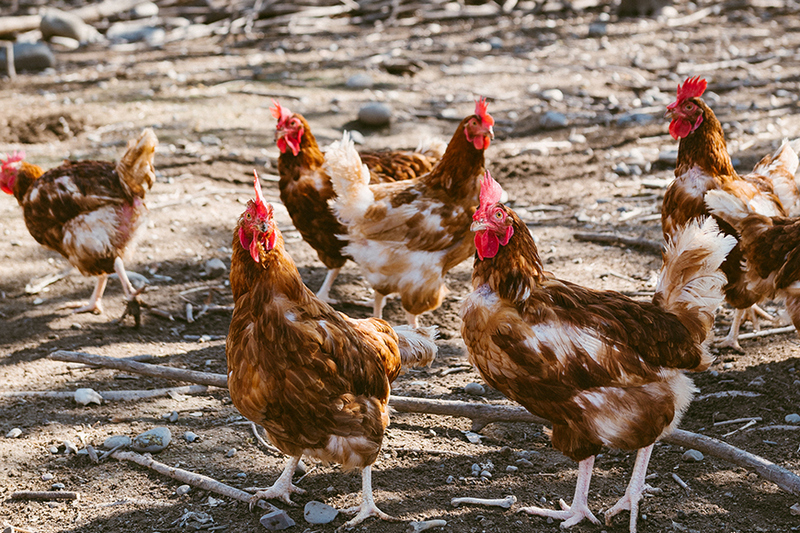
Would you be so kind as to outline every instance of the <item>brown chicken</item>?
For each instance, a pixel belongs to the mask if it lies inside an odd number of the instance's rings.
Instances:
[[[469,359],[489,385],[553,424],[551,440],[554,447],[580,464],[573,504],[561,503],[562,511],[531,507],[520,509],[526,513],[565,520],[561,527],[569,527],[586,519],[599,523],[588,507],[588,492],[594,458],[603,446],[638,451],[632,477],[625,494],[606,514],[606,524],[622,510],[630,510],[630,531],[635,533],[639,505],[645,484],[646,470],[654,442],[677,426],[696,389],[682,370],[700,371],[708,368],[712,360],[705,346],[725,279],[718,267],[735,244],[734,237],[721,235],[712,217],[690,223],[667,244],[662,270],[652,302],[637,302],[617,292],[592,290],[557,278],[544,271],[533,239],[525,223],[512,210],[499,202],[502,190],[488,173],[482,184],[481,201],[472,224],[477,252],[472,281],[474,291],[465,299],[461,312],[463,338],[469,352]]]
[[[147,211],[144,201],[145,194],[155,180],[153,161],[157,139],[152,129],[146,128],[136,140],[129,141],[126,151],[118,163],[103,161],[65,161],[62,165],[45,172],[40,167],[23,161],[24,155],[19,153],[6,158],[0,170],[0,187],[4,192],[14,195],[22,208],[26,227],[37,242],[61,254],[85,276],[99,276],[89,304],[78,307],[75,312],[102,312],[101,299],[110,273],[118,273],[126,300],[131,303],[135,298],[135,291],[126,274],[123,260],[132,252],[134,237],[144,221]]]
[[[476,112],[461,121],[448,145],[443,157],[430,172],[416,179],[370,185],[370,173],[346,135],[342,142],[333,143],[326,154],[325,165],[337,193],[333,206],[338,218],[347,227],[347,245],[344,250],[362,269],[375,292],[374,316],[381,317],[385,296],[398,292],[409,323],[416,326],[418,314],[438,308],[445,294],[444,275],[456,265],[469,258],[475,252],[469,228],[472,213],[478,203],[479,181],[484,169],[484,152],[493,137],[494,120],[488,112],[485,98],[476,102]]]
[[[705,199],[707,205],[711,212],[732,226],[739,234],[739,245],[745,260],[743,280],[752,291],[770,298],[784,298],[787,310],[795,327],[800,327],[800,217],[770,217],[752,212],[744,201],[732,194],[719,190],[707,192]]]
[[[278,163],[280,197],[302,237],[317,253],[320,260],[329,270],[317,296],[328,303],[336,303],[329,297],[329,292],[338,273],[349,257],[341,251],[346,243],[339,237],[347,231],[338,221],[330,209],[329,202],[335,195],[329,177],[323,168],[324,157],[306,120],[300,113],[294,113],[273,100],[272,114],[278,121],[276,129],[276,142],[281,153]],[[420,145],[416,151],[400,151],[366,152],[361,154],[362,159],[371,169],[373,183],[411,179],[429,171],[444,151],[443,143],[432,141],[427,145]]]
[[[272,217],[273,208],[264,201],[257,176],[255,182],[256,199],[250,201],[239,219],[233,238],[230,280],[235,305],[226,344],[229,391],[234,404],[245,417],[264,427],[272,442],[291,458],[282,474],[270,489],[256,493],[252,500],[277,498],[291,504],[290,493],[302,491],[292,484],[292,476],[302,455],[340,464],[346,469],[361,468],[363,495],[357,516],[345,525],[350,528],[371,516],[391,519],[374,504],[371,485],[371,466],[377,458],[389,419],[387,406],[391,383],[404,367],[429,365],[436,353],[435,328],[391,328],[385,321],[375,318],[356,320],[336,311],[315,296],[304,284],[294,263],[285,250],[283,239]]]
[[[666,116],[671,119],[669,129],[672,136],[680,139],[675,180],[665,192],[662,208],[662,228],[665,239],[675,236],[687,222],[709,214],[703,199],[707,191],[719,189],[729,192],[746,202],[750,209],[767,216],[781,216],[786,214],[784,207],[800,212],[800,198],[794,176],[799,164],[795,150],[797,142],[784,142],[774,154],[761,160],[750,174],[740,177],[734,169],[727,149],[722,127],[713,112],[700,97],[706,89],[706,80],[689,77],[678,89],[678,99],[667,107]],[[721,268],[728,278],[724,289],[726,301],[736,310],[730,332],[720,345],[742,351],[738,341],[739,328],[746,311],[757,327],[756,313],[770,319],[756,304],[766,296],[747,286],[742,265],[742,253],[737,245]],[[735,231],[726,223],[720,221],[720,228],[727,234],[735,235]]]

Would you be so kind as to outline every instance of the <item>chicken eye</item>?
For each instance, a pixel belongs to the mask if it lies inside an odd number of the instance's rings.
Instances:
[[[694,109],[694,105],[691,103],[687,103],[685,107],[686,110],[688,111],[692,111]]]
[[[495,216],[496,219],[501,220],[503,217],[503,212],[501,211],[496,211],[494,216]]]
[[[248,211],[245,216],[247,220],[251,220],[252,216]]]

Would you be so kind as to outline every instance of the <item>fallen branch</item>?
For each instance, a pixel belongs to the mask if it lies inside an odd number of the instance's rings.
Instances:
[[[62,491],[18,491],[11,494],[10,499],[23,500],[43,500],[47,501],[54,500],[79,500],[80,496],[78,492]]]
[[[647,239],[620,235],[609,233],[592,233],[578,232],[573,235],[575,239],[579,241],[592,242],[602,244],[612,244],[638,248],[646,252],[661,256],[663,249],[662,243]]]
[[[172,467],[148,457],[129,451],[117,451],[112,454],[113,458],[120,461],[130,461],[174,479],[201,489],[206,490],[240,501],[249,503],[253,495],[215,480],[207,476]],[[278,509],[263,500],[258,500],[256,505],[262,509],[269,511],[274,511]]]
[[[50,285],[68,276],[72,271],[74,267],[70,266],[57,273],[50,274],[41,278],[31,280],[24,289],[26,294],[37,294]]]
[[[173,394],[194,394],[203,393],[208,391],[208,387],[203,385],[191,385],[187,386],[157,389],[149,390],[105,391],[97,391],[105,401],[127,401],[143,399],[166,396]],[[60,398],[73,399],[75,394],[74,391],[0,391],[0,397],[12,398],[17,397]]]
[[[428,399],[391,396],[389,405],[399,412],[410,412],[470,418],[473,422],[473,430],[478,430],[491,422],[523,422],[549,425],[549,421],[531,414],[524,407]],[[788,492],[800,496],[800,476],[765,459],[710,437],[678,429],[660,439],[665,443],[692,448],[743,467],[753,470],[765,479],[769,480]],[[64,361],[85,363],[100,366],[107,366],[146,375],[227,388],[226,375],[186,370],[129,361],[77,352],[57,351],[50,355],[52,359]]]
[[[786,333],[790,333],[795,331],[795,327],[792,325],[788,326],[763,330],[756,332],[747,333],[738,335],[739,340],[743,340],[768,336]]]

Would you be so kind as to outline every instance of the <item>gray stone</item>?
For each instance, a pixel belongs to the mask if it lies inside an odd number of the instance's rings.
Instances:
[[[68,440],[65,440],[62,442],[65,448],[65,454],[68,455],[71,453],[78,454],[78,450],[76,446],[72,442]]]
[[[346,82],[346,87],[354,89],[364,89],[372,87],[374,85],[374,81],[370,75],[365,73],[359,73],[350,77]]]
[[[488,478],[488,479],[492,478],[492,474],[488,470],[484,470],[480,472],[480,477],[484,478]]]
[[[172,412],[168,414],[166,418],[168,421],[173,423],[177,421],[179,417],[179,415],[177,411],[172,411]]]
[[[568,119],[564,114],[554,111],[549,111],[540,116],[539,122],[541,127],[547,129],[553,129],[565,127],[568,125]]]
[[[446,478],[446,483],[448,484],[452,484],[456,481],[454,476],[450,475]]]
[[[106,32],[106,37],[110,40],[118,42],[136,42],[143,41],[152,46],[159,45],[165,41],[166,33],[164,29],[145,23],[133,21],[131,22],[118,22],[111,25]]]
[[[684,452],[681,459],[685,462],[699,462],[704,459],[704,455],[698,450],[691,449]]]
[[[295,523],[284,510],[277,509],[262,516],[260,520],[260,524],[269,530],[281,530],[286,529],[295,525]]]
[[[212,258],[207,260],[204,266],[205,272],[207,277],[212,278],[217,278],[223,276],[227,271],[227,266],[221,259],[217,258]]]
[[[366,125],[375,126],[381,126],[389,124],[392,114],[392,110],[388,105],[378,102],[372,102],[362,106],[358,112],[358,120]]]
[[[109,450],[120,447],[126,448],[132,444],[131,438],[125,435],[114,435],[105,439],[102,445],[104,449]]]
[[[171,433],[168,428],[163,426],[154,428],[138,435],[132,440],[131,448],[135,451],[144,453],[145,452],[156,453],[161,451],[169,445],[171,438]]]
[[[485,393],[485,388],[479,383],[472,382],[464,385],[464,391],[468,394],[475,396],[483,396]]]
[[[229,458],[234,456],[237,452],[236,448],[232,448],[228,450],[227,451],[225,455]]]
[[[559,102],[564,100],[564,96],[562,92],[558,89],[552,88],[554,89],[549,89],[545,90],[540,93],[541,98],[546,100]]]
[[[74,401],[79,404],[84,406],[93,403],[100,405],[103,400],[102,396],[94,390],[90,388],[80,388],[75,391],[74,396]]]
[[[589,37],[598,37],[603,36],[607,34],[607,24],[604,22],[594,22],[589,25],[588,32]]]
[[[6,438],[17,438],[22,435],[22,430],[19,428],[13,428],[6,434]]]
[[[103,38],[95,28],[85,23],[81,18],[74,14],[56,9],[46,9],[40,23],[40,29],[43,40],[49,40],[53,37],[64,37],[76,40],[80,43],[89,42],[97,42]]]
[[[476,463],[473,463],[471,467],[471,471],[473,476],[477,477],[480,475],[481,469],[480,465]]]
[[[190,431],[186,431],[183,436],[184,440],[185,440],[190,443],[194,442],[200,437],[194,433]]]
[[[13,49],[15,69],[19,72],[24,71],[41,71],[55,66],[56,62],[55,56],[46,43],[42,42],[32,43],[19,42],[14,44]],[[0,48],[0,71],[5,72],[6,68],[6,48]]]
[[[157,16],[159,12],[159,8],[155,3],[151,2],[145,2],[135,6],[131,11],[131,15],[135,18],[145,18]]]
[[[794,413],[785,416],[785,420],[788,424],[789,423],[795,424],[800,423],[800,414]]]
[[[496,36],[489,39],[489,43],[492,49],[500,49],[502,48],[504,44],[502,39]]]
[[[44,481],[48,481],[54,479],[54,474],[50,473],[46,473],[42,475],[41,478]]]
[[[315,524],[327,524],[333,521],[337,516],[339,512],[337,509],[318,501],[309,501],[304,508],[304,518],[308,523]]]
[[[187,494],[191,489],[190,485],[180,485],[176,490],[176,495],[181,496]]]
[[[518,467],[513,465],[509,465],[506,467],[506,471],[510,473],[514,473],[518,471]]]
[[[65,484],[58,482],[51,485],[51,490],[57,491],[64,490],[65,488]]]

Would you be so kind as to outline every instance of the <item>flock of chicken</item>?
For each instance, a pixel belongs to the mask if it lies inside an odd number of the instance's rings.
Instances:
[[[671,135],[680,141],[675,179],[663,199],[664,262],[652,302],[638,302],[612,291],[598,291],[561,280],[544,270],[528,227],[503,200],[504,191],[484,168],[484,152],[493,138],[494,121],[483,98],[476,103],[475,113],[462,120],[446,147],[435,144],[404,152],[357,153],[347,134],[322,154],[305,118],[275,103],[280,197],[300,233],[330,271],[317,295],[307,288],[288,253],[256,174],[254,195],[239,218],[233,234],[230,280],[235,305],[226,344],[229,391],[240,413],[265,428],[274,445],[292,458],[272,488],[254,494],[252,502],[275,497],[291,504],[293,474],[302,454],[362,471],[362,503],[343,527],[351,528],[371,516],[392,520],[374,504],[370,474],[387,426],[390,384],[405,367],[430,365],[436,354],[435,327],[419,327],[418,316],[439,306],[445,294],[445,274],[454,266],[474,255],[473,289],[461,307],[462,334],[471,362],[490,385],[552,424],[553,446],[580,464],[574,499],[560,510],[526,507],[521,511],[562,520],[565,528],[587,519],[599,523],[587,504],[594,457],[603,446],[639,451],[625,495],[605,515],[606,524],[621,511],[630,510],[629,529],[634,533],[653,442],[678,425],[695,389],[683,370],[702,371],[712,363],[706,344],[722,297],[737,310],[731,331],[722,344],[738,348],[738,328],[745,313],[756,321],[762,299],[782,297],[796,327],[800,322],[800,218],[800,192],[794,178],[799,162],[793,144],[786,142],[747,176],[737,176],[727,152],[722,127],[702,98],[707,82],[692,77],[679,86],[676,101],[667,107]],[[108,274],[118,272],[128,302],[138,298],[126,277],[123,260],[146,211],[143,198],[154,179],[153,156],[158,140],[147,128],[116,164],[96,161],[68,162],[47,172],[23,161],[22,153],[6,157],[0,170],[0,189],[16,197],[33,238],[63,255],[84,274],[99,276],[90,303],[77,311],[98,311]],[[347,259],[357,262],[374,291],[374,318],[353,319],[331,308],[330,288]],[[398,292],[410,325],[393,327],[380,318],[385,297]]]

